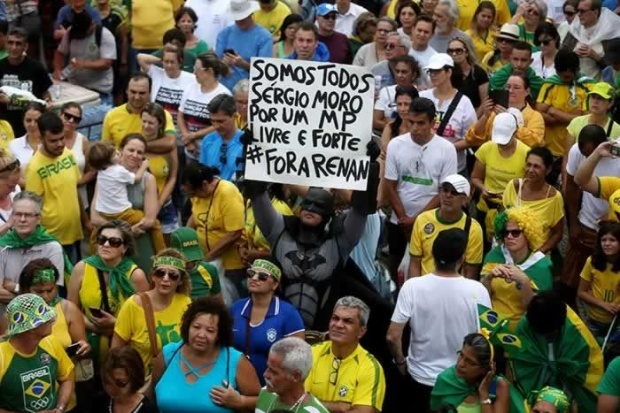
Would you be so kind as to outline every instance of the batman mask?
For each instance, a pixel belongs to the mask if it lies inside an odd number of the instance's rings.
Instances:
[[[319,188],[311,188],[301,204],[301,209],[320,215],[325,223],[330,219],[333,214],[333,196],[326,190]]]

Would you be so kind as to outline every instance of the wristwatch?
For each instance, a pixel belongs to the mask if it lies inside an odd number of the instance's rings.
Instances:
[[[16,295],[19,294],[20,290],[20,286],[19,283],[16,283],[14,288],[13,291]]]
[[[486,399],[481,401],[481,404],[484,405],[490,405],[492,404],[492,400],[489,398]]]

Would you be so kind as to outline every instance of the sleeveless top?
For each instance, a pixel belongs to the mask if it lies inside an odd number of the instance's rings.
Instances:
[[[285,42],[281,41],[277,43],[277,58],[284,58],[287,56],[284,50],[284,43]]]
[[[85,264],[84,269],[84,273],[79,293],[80,302],[84,313],[90,317],[90,307],[101,308],[102,304],[102,300],[101,291],[98,278],[97,269],[89,264]],[[112,315],[117,316],[121,306],[128,297],[124,297],[120,293],[118,302],[112,295],[108,285],[106,287],[111,313]],[[137,267],[134,263],[125,275],[129,280]]]
[[[226,413],[234,411],[214,404],[208,392],[215,386],[222,386],[225,380],[234,388],[238,390],[236,379],[236,373],[242,353],[231,347],[220,347],[220,351],[213,368],[204,375],[201,375],[195,383],[187,383],[185,374],[181,369],[181,363],[184,358],[179,349],[183,346],[183,342],[167,344],[163,349],[163,354],[166,367],[155,389],[157,404],[161,413]]]
[[[52,327],[52,334],[61,344],[63,348],[66,348],[73,343],[72,342],[67,321],[64,312],[64,299],[61,299],[54,307],[56,311],[57,315],[56,320]]]

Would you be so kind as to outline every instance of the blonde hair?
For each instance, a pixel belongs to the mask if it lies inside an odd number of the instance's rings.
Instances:
[[[495,219],[495,233],[497,239],[502,241],[508,222],[514,222],[523,232],[528,243],[530,250],[537,251],[544,244],[545,240],[542,227],[538,216],[535,211],[527,207],[513,207],[499,214]]]
[[[7,178],[20,173],[19,162],[14,169],[10,169],[2,170],[13,164],[19,161],[13,156],[5,150],[0,148],[0,178]]]
[[[189,296],[191,291],[191,281],[187,270],[180,270],[181,276],[176,288],[176,292]],[[166,248],[157,253],[153,258],[154,260],[160,257],[170,257],[182,260],[187,261],[186,257],[178,250],[173,248]]]

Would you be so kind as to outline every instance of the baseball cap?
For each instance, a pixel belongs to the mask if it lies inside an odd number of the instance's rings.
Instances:
[[[170,234],[170,247],[178,250],[185,256],[188,261],[202,261],[204,257],[204,253],[200,247],[197,233],[193,228],[181,227]]]
[[[616,190],[610,197],[609,200],[609,204],[612,211],[616,213],[620,213],[620,190]]]
[[[605,50],[603,60],[609,64],[612,64],[620,62],[620,37],[609,40],[604,48]]]
[[[470,193],[470,185],[467,179],[462,176],[458,174],[453,174],[448,176],[441,182],[441,187],[445,184],[449,184],[459,193],[464,195],[468,197]]]
[[[454,63],[452,58],[448,54],[444,53],[437,53],[430,58],[426,67],[424,68],[427,70],[438,70],[442,69],[447,66],[454,67]]]
[[[467,244],[467,238],[464,230],[457,228],[451,228],[440,232],[439,232],[433,244],[432,251],[433,258],[437,264],[445,265],[448,264],[455,263],[462,258],[465,252]]]
[[[514,134],[518,128],[518,122],[515,116],[511,113],[505,112],[506,113],[501,113],[496,116],[493,122],[492,133],[492,142],[496,143],[500,145],[505,145],[509,143]]]
[[[521,111],[517,108],[511,107],[506,110],[506,112],[511,114],[514,115],[517,120],[517,123],[518,127],[522,127],[525,125],[523,115]]]
[[[327,3],[322,3],[324,4],[320,4],[317,8],[316,14],[319,16],[324,16],[332,12],[337,13],[337,11],[334,5]]]
[[[597,82],[592,88],[588,94],[588,96],[597,95],[605,99],[610,100],[614,97],[614,87],[605,82]]]
[[[11,337],[34,329],[42,325],[55,319],[56,315],[55,309],[51,307],[40,297],[34,294],[23,294],[16,297],[10,301],[6,308],[8,326],[6,336]]]

